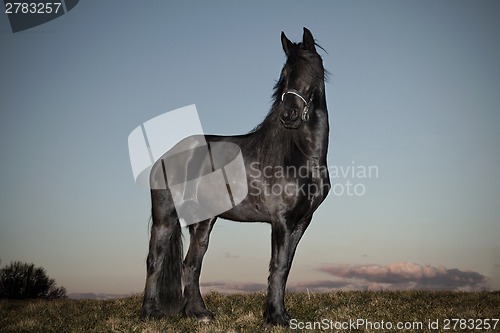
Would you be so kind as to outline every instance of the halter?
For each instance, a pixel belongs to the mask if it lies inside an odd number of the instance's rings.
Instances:
[[[281,99],[283,103],[284,99],[284,98],[286,94],[291,94],[296,96],[300,98],[304,103],[304,105],[305,105],[301,115],[301,119],[304,123],[305,122],[309,119],[309,113],[308,115],[309,107],[309,103],[311,102],[312,98],[312,96],[308,103],[304,97],[298,92],[298,91],[292,89],[288,90],[283,93]]]

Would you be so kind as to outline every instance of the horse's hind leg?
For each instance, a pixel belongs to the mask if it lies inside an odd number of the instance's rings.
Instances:
[[[151,235],[147,260],[147,276],[141,315],[141,319],[155,318],[159,318],[165,315],[176,314],[180,312],[183,306],[182,285],[181,281],[182,273],[182,246],[181,229],[169,190],[151,190],[152,208],[152,220]]]
[[[216,217],[203,221],[189,226],[190,236],[190,245],[184,263],[183,281],[185,286],[184,295],[186,302],[184,312],[185,316],[193,317],[201,321],[209,321],[213,318],[213,314],[207,310],[200,292],[199,281],[203,258],[208,248],[210,233],[216,220]]]

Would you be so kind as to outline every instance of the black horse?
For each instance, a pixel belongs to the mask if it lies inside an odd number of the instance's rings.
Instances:
[[[264,314],[265,325],[288,325],[291,317],[286,311],[284,301],[285,287],[297,245],[311,221],[314,212],[324,200],[330,189],[327,161],[329,126],[325,92],[325,71],[312,34],[305,27],[301,43],[292,43],[282,31],[281,38],[282,46],[287,58],[274,91],[272,108],[262,123],[248,134],[236,136],[201,136],[188,139],[188,144],[205,140],[210,151],[218,144],[225,144],[231,149],[219,149],[219,158],[230,161],[239,153],[243,159],[244,176],[236,180],[225,178],[228,191],[232,191],[233,197],[238,191],[238,181],[246,194],[228,210],[217,215],[189,225],[190,243],[187,255],[183,260],[180,218],[174,202],[175,198],[169,185],[176,178],[187,181],[214,170],[212,152],[201,158],[193,150],[185,152],[182,158],[168,159],[166,155],[155,163],[151,171],[152,226],[147,263],[147,277],[141,315],[143,319],[156,318],[179,313],[207,322],[214,317],[206,308],[199,289],[199,280],[203,258],[208,248],[210,233],[218,217],[241,222],[268,222],[272,228],[272,250],[269,268],[267,299]],[[194,196],[205,196],[204,202],[210,202],[210,195],[196,193],[196,185],[191,190]]]

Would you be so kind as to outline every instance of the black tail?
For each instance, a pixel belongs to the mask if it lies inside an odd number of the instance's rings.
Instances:
[[[184,299],[182,289],[183,259],[183,251],[181,227],[175,212],[175,208],[171,199],[168,191],[162,191],[152,190],[152,217],[153,223],[151,229],[149,252],[147,259],[147,276],[141,315],[141,319],[156,318],[160,318],[166,315],[172,315],[180,313],[184,306]]]
[[[166,252],[163,258],[162,266],[158,279],[158,295],[162,313],[166,315],[178,314],[182,310],[184,303],[182,288],[183,256],[183,248],[181,228],[180,223],[177,222],[168,242]]]

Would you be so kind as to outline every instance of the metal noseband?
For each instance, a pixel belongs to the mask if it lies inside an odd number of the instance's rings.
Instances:
[[[300,98],[304,103],[304,108],[301,115],[301,119],[304,123],[305,122],[309,119],[309,113],[308,115],[309,107],[309,103],[311,102],[311,99],[308,103],[304,97],[298,92],[295,90],[288,90],[283,93],[281,99],[283,103],[284,99],[284,98],[286,94],[291,94],[296,96]]]

